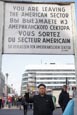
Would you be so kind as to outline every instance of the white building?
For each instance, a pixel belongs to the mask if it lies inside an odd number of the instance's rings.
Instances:
[[[59,89],[65,84],[69,85],[76,86],[76,80],[75,71],[75,67],[74,65],[66,64],[68,65],[64,65],[48,64],[43,64],[39,65],[29,65],[27,66],[25,71],[23,75],[22,76],[22,81],[21,90],[21,94],[24,94],[26,90],[26,87],[29,87],[31,91],[35,90],[35,89],[40,83],[44,83],[47,87],[49,89]]]

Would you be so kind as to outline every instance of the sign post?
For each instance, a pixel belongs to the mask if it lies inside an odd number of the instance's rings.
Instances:
[[[1,2],[0,0],[0,71],[1,73],[2,60],[2,45],[3,33],[3,23],[4,17],[3,19],[4,13],[4,2]]]

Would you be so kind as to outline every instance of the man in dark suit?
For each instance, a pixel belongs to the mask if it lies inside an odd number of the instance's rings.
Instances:
[[[51,95],[47,95],[46,92],[46,86],[44,84],[40,84],[38,87],[38,91],[39,89],[38,94],[39,95],[35,95],[31,98],[29,97],[29,93],[28,91],[25,95],[28,103],[29,102],[33,102],[33,115],[52,115],[53,114],[54,106],[53,99],[52,101],[52,96]]]
[[[59,104],[61,107],[62,109],[62,111],[63,113],[70,99],[69,98],[69,93],[67,91],[67,87],[68,86],[64,85],[61,92],[59,96],[59,101],[58,99]]]

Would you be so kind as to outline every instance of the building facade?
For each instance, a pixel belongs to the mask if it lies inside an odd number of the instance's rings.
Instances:
[[[48,90],[49,89],[59,89],[65,84],[73,86],[76,86],[76,81],[75,70],[75,66],[73,65],[67,65],[69,64],[65,65],[50,64],[46,64],[42,65],[42,64],[40,65],[29,65],[27,66],[25,71],[23,75],[22,74],[22,79],[21,92],[22,96],[25,92],[27,87],[30,87],[28,88],[32,91],[36,90],[37,86],[41,83],[47,84],[46,85]]]
[[[5,78],[3,74],[1,72],[0,75],[0,96],[4,96],[5,84]]]

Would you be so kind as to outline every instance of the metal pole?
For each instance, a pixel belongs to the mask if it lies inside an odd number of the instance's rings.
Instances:
[[[2,43],[3,31],[3,22],[4,16],[3,18],[4,10],[4,3],[0,1],[0,71],[1,73],[2,60],[2,46],[3,48]]]
[[[66,87],[68,84],[68,80],[66,76]]]
[[[6,104],[7,106],[8,96],[8,78],[9,74],[7,72],[6,74],[6,78],[5,89],[6,100]]]
[[[74,10],[73,12],[72,12],[74,16],[73,16],[72,19],[74,23],[72,30],[74,33],[73,39],[74,51],[75,55],[74,56],[75,60],[74,58],[75,62],[75,70],[76,82],[76,97],[77,95],[77,37],[76,24],[76,19],[73,18],[74,17],[76,17],[75,13],[75,8],[72,9]],[[73,8],[74,7],[75,4],[73,4]]]

